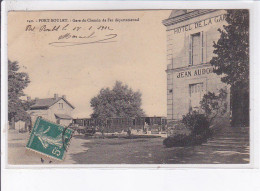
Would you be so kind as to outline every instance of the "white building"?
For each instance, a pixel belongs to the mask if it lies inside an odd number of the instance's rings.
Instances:
[[[169,18],[164,20],[163,23],[166,27],[167,35],[167,112],[167,120],[177,120],[181,119],[183,115],[187,114],[191,110],[198,110],[200,106],[200,102],[204,94],[205,94],[209,91],[217,93],[222,88],[227,90],[228,94],[228,112],[230,105],[230,88],[220,80],[221,77],[213,73],[213,68],[209,63],[214,55],[213,41],[217,42],[220,36],[218,29],[223,27],[226,23],[225,19],[226,17],[226,10],[173,10]]]
[[[69,103],[64,95],[62,97],[58,97],[58,94],[54,94],[54,98],[48,98],[40,99],[36,98],[35,100],[35,104],[30,107],[29,113],[31,117],[33,125],[38,116],[39,116],[50,121],[66,126],[72,123],[72,119],[71,115],[73,110],[75,107],[70,103]]]

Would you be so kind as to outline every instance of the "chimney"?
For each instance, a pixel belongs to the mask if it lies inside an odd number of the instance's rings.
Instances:
[[[62,98],[66,99],[66,95],[62,95]]]
[[[31,97],[29,96],[27,96],[27,101],[31,101]]]
[[[54,94],[54,99],[57,100],[58,98],[58,94]]]

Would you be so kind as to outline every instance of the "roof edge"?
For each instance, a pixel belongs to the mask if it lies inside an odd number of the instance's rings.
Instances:
[[[70,104],[68,100],[67,100],[63,97],[59,97],[58,99],[54,101],[51,105],[45,106],[33,106],[33,104],[30,108],[30,110],[44,109],[48,109],[54,105],[55,104],[62,99],[73,109],[75,109],[75,108],[71,103]]]
[[[29,110],[33,110],[44,109],[48,109],[50,107],[48,106],[33,106],[35,107],[31,106]]]
[[[199,10],[195,10],[191,12],[187,12],[186,14],[179,15],[175,17],[169,18],[166,19],[162,21],[163,25],[167,26],[172,25],[185,21],[189,19],[203,15],[209,13],[214,12],[219,10],[217,9],[197,9]]]
[[[54,113],[55,117],[62,119],[73,119],[70,115],[64,114],[58,114]]]
[[[73,109],[75,109],[75,107],[71,104],[63,97],[59,97],[59,99],[58,99],[51,105],[49,107],[53,106],[55,104],[62,99]]]

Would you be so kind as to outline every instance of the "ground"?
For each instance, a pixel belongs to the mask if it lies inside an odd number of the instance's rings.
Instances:
[[[249,163],[249,128],[230,128],[216,135],[206,143],[199,146],[166,148],[162,143],[164,138],[159,137],[155,138],[139,138],[135,139],[117,138],[93,138],[77,135],[73,137],[65,159],[61,164],[243,164]],[[29,136],[29,133],[19,133],[14,130],[9,130],[8,143],[8,158],[9,164],[43,164],[49,164],[50,159],[44,159],[42,162],[39,156],[26,151],[25,146]],[[52,164],[57,162],[51,161]]]

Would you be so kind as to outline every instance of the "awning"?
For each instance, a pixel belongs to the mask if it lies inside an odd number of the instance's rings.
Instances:
[[[55,114],[56,118],[65,119],[70,119],[68,120],[72,119],[72,117],[68,115],[64,114]]]

